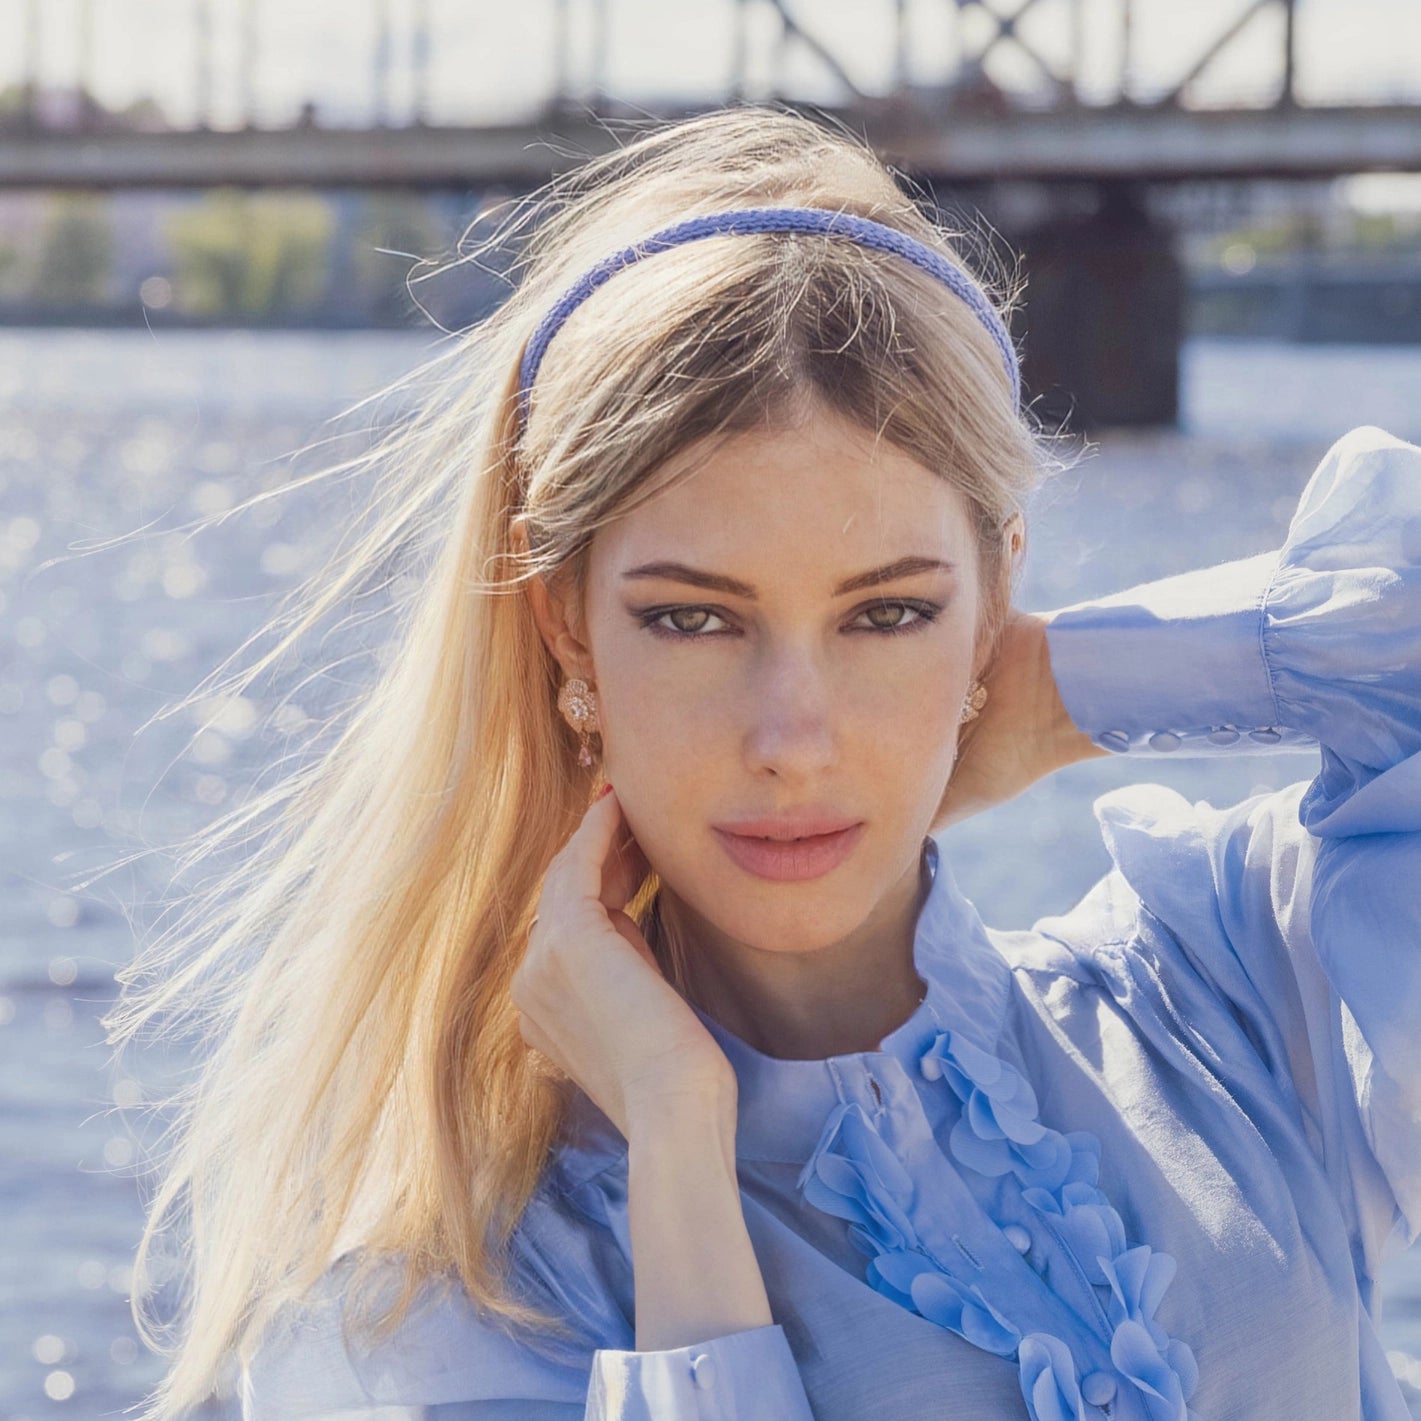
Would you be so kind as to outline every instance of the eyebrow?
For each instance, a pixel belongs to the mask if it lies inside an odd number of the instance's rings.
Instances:
[[[657,561],[633,568],[622,574],[625,579],[657,578],[678,581],[754,601],[757,594],[753,586],[732,577],[699,569],[674,561]],[[956,571],[956,564],[932,557],[909,555],[884,565],[850,577],[836,586],[833,593],[836,597],[891,581],[931,571]]]

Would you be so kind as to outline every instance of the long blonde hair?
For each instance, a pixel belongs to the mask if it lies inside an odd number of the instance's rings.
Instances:
[[[174,1359],[139,1421],[170,1421],[218,1389],[280,1307],[303,1298],[345,1244],[359,1243],[354,1298],[382,1259],[403,1261],[404,1290],[369,1326],[371,1339],[397,1328],[423,1280],[453,1272],[474,1302],[509,1326],[558,1331],[559,1322],[511,1297],[505,1247],[559,1142],[574,1087],[523,1045],[509,991],[546,868],[600,785],[556,707],[557,666],[541,642],[521,585],[534,574],[580,589],[594,531],[658,490],[658,468],[692,441],[791,418],[811,395],[938,471],[964,494],[976,520],[984,600],[978,642],[985,663],[1009,611],[1011,587],[1000,531],[1049,471],[1045,436],[1015,406],[998,349],[965,304],[907,262],[831,237],[736,236],[682,246],[623,271],[573,313],[547,351],[526,429],[515,421],[517,360],[539,318],[562,288],[598,259],[669,221],[736,206],[799,205],[847,210],[905,230],[961,263],[960,251],[859,141],[778,108],[744,106],[649,130],[544,188],[465,261],[517,246],[521,281],[499,310],[396,385],[419,393],[416,412],[341,470],[376,473],[370,529],[295,592],[292,611],[272,622],[276,645],[216,691],[237,695],[399,557],[416,567],[375,680],[332,725],[328,748],[190,841],[185,870],[226,844],[262,841],[119,974],[123,991],[104,1024],[120,1049],[151,1023],[192,1020],[204,1049],[200,1072],[181,1094],[135,1262],[134,1315],[145,1341]],[[166,1228],[182,1238],[178,1342],[166,1343],[144,1315],[150,1248]],[[655,874],[631,905],[672,984],[686,991],[685,959],[657,928]],[[1001,281],[989,290],[1006,312],[1020,293]]]

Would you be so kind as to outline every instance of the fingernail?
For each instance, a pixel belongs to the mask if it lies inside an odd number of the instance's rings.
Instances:
[[[596,798],[600,800],[612,791],[613,787],[610,783],[606,783]]]

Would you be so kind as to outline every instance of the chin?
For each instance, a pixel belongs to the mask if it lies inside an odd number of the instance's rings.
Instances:
[[[756,880],[737,873],[740,881],[715,898],[717,912],[705,915],[727,936],[766,952],[805,953],[837,942],[859,927],[872,911],[876,898],[872,891],[829,874],[825,879],[782,883]],[[728,911],[724,905],[733,893],[735,907]]]

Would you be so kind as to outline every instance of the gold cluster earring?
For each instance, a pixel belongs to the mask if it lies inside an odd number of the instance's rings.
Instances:
[[[564,717],[581,738],[577,763],[589,769],[593,763],[589,742],[590,734],[600,732],[596,696],[586,681],[580,678],[571,678],[564,682],[559,692],[557,704]]]
[[[969,686],[969,692],[960,717],[960,723],[966,723],[976,718],[987,699],[987,690],[980,682],[973,680]]]

